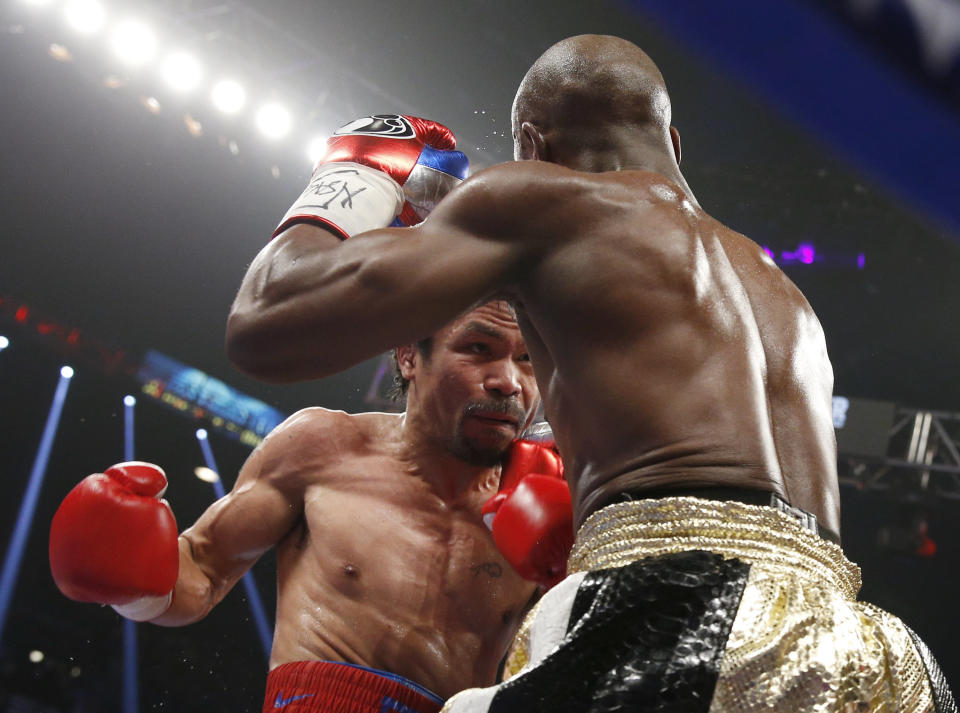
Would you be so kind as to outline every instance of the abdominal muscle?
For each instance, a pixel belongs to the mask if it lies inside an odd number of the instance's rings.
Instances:
[[[467,687],[491,685],[495,680],[497,668],[532,590],[502,562],[482,524],[452,516],[438,529],[432,517],[412,514],[399,518],[391,506],[378,512],[377,502],[368,502],[359,521],[356,510],[345,505],[339,513],[328,495],[322,520],[315,518],[314,530],[305,537],[301,527],[278,548],[278,607],[271,668],[290,661],[323,660],[347,662],[403,676],[445,698]],[[352,517],[348,536],[336,535],[338,518]]]

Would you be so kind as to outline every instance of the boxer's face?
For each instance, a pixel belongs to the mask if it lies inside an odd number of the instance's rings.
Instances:
[[[504,302],[491,302],[471,311],[435,334],[429,358],[419,354],[413,377],[419,407],[424,411],[451,453],[467,462],[479,465],[492,465],[498,462],[510,443],[527,425],[539,403],[539,395],[526,346],[510,308]]]

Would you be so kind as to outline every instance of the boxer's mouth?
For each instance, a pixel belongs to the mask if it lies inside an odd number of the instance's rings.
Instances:
[[[517,420],[511,417],[500,414],[473,413],[469,416],[480,419],[505,423],[515,427],[519,425]]]
[[[465,416],[491,422],[507,425],[515,430],[519,430],[521,424],[524,420],[525,414],[520,406],[510,401],[501,402],[477,402],[469,404],[465,410]]]

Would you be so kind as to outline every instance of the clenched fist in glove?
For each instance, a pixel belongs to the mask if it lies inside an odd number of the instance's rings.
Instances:
[[[168,609],[178,574],[179,558],[177,525],[168,503],[162,497],[168,484],[163,470],[152,464],[134,461],[119,464],[84,479],[66,497],[55,514],[50,531],[49,554],[51,572],[60,592],[72,599],[113,605],[122,616],[139,621],[155,618]]]
[[[309,223],[325,227],[344,239],[363,231],[390,226],[409,226],[421,222],[441,199],[469,174],[469,162],[465,155],[455,150],[456,141],[452,132],[442,124],[421,118],[390,114],[378,114],[353,121],[337,130],[327,142],[326,151],[317,164],[309,184],[281,221],[273,236],[298,223]]]
[[[522,577],[536,582],[549,588],[565,577],[567,560],[574,538],[570,492],[563,475],[563,464],[559,455],[551,445],[533,441],[515,440],[511,446],[503,466],[498,494],[489,500],[482,509],[483,519],[492,531],[495,543],[506,559]]]

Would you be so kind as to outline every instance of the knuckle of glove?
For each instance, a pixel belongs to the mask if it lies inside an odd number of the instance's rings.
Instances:
[[[417,135],[428,145],[438,149],[447,150],[452,150],[456,148],[456,138],[452,131],[444,125],[435,121],[412,116],[403,117],[408,120],[413,127]]]
[[[533,473],[563,479],[563,462],[559,455],[553,448],[534,441],[516,440],[512,445],[503,464],[500,489],[516,487],[517,483],[529,474]]]
[[[156,465],[150,463],[138,461],[131,461],[114,465],[107,469],[104,473],[135,494],[148,497],[160,498],[165,493],[167,486],[167,480],[163,469]]]

